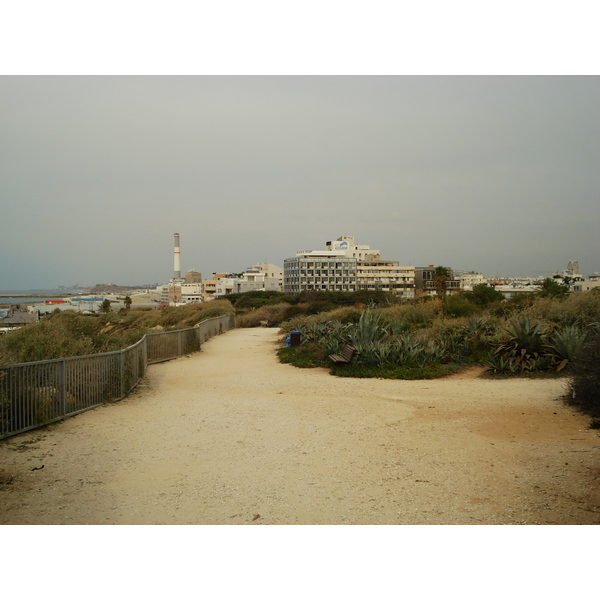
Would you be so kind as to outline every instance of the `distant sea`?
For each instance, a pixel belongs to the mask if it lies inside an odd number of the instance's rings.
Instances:
[[[33,290],[0,290],[0,305],[8,304],[34,303],[43,301],[45,299],[70,297],[82,293],[82,290],[76,289],[43,289],[39,290],[35,289]]]

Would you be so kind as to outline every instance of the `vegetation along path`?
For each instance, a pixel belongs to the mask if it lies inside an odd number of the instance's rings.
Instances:
[[[600,523],[598,479],[599,435],[588,428],[589,420],[557,400],[565,390],[565,380],[552,379],[495,380],[464,374],[440,380],[410,381],[335,378],[324,369],[300,369],[277,362],[278,330],[264,328],[237,329],[209,340],[196,355],[152,366],[142,385],[126,400],[93,410],[51,427],[9,439],[0,444],[0,524],[592,524]]]

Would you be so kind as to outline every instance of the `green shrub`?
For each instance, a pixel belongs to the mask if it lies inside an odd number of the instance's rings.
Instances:
[[[279,323],[283,321],[283,317],[289,305],[286,303],[281,303],[279,304],[271,304],[265,305],[260,308],[238,315],[237,320],[237,326],[241,328],[250,327],[257,327],[269,321],[275,321]]]
[[[235,309],[252,308],[259,308],[266,305],[272,304],[291,303],[294,301],[293,297],[281,292],[271,290],[269,291],[258,291],[228,294],[227,299]]]
[[[589,414],[596,419],[600,417],[600,324],[594,324],[589,327],[585,338],[578,353],[573,360],[571,368],[572,376],[569,383],[569,392],[566,398],[567,403]]]
[[[286,308],[283,313],[283,319],[288,320],[298,316],[307,314],[306,309],[307,305],[303,304],[294,304]]]
[[[311,368],[324,366],[328,366],[328,360],[319,344],[313,343],[292,347],[283,347],[278,350],[278,354],[279,358],[282,363],[288,363],[300,368]]]
[[[504,295],[493,287],[486,284],[478,284],[473,286],[472,291],[468,291],[463,294],[466,299],[477,306],[484,308],[494,304],[498,304],[504,301]]]
[[[316,314],[330,312],[336,308],[336,304],[329,301],[319,301],[309,304],[306,308],[306,314]]]
[[[2,336],[2,364],[12,364],[26,362],[46,360],[71,356],[79,356],[99,352],[92,336],[81,334],[74,334],[65,319],[59,320],[44,320],[21,328]]]
[[[456,317],[467,317],[481,311],[479,307],[472,303],[465,297],[458,295],[448,296],[444,303],[444,311],[447,316]]]
[[[544,281],[541,289],[538,293],[539,297],[546,298],[566,298],[569,294],[569,286],[560,284],[555,280],[549,277],[547,277]]]
[[[157,325],[167,328],[183,328],[192,326],[204,319],[231,313],[234,312],[232,305],[228,300],[214,300],[204,303],[195,303],[187,304],[177,307],[169,307],[164,309],[158,320]]]
[[[395,319],[413,325],[429,325],[437,317],[442,314],[442,301],[437,298],[432,298],[426,295],[427,300],[421,299],[407,302],[406,304],[390,307],[384,310],[390,320]]]
[[[574,293],[565,298],[548,298],[540,297],[535,299],[530,306],[524,307],[523,314],[537,320],[543,320],[554,323],[558,325],[575,325],[586,326],[591,323],[600,321],[600,293],[592,292]]]

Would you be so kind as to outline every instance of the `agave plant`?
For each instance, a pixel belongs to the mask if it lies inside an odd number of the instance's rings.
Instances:
[[[332,336],[342,340],[345,334],[346,326],[337,321],[328,321],[324,322],[316,322],[308,323],[302,327],[302,343],[322,343],[323,340]]]
[[[341,354],[344,346],[344,341],[339,337],[335,335],[328,335],[320,340],[320,344],[323,350],[324,355],[327,356],[334,354]]]
[[[461,337],[459,345],[457,343],[456,352],[463,357],[468,357],[472,360],[480,360],[482,356],[486,354],[490,347],[490,335],[494,328],[492,322],[487,318],[474,315],[469,318],[467,323],[460,328]]]
[[[540,322],[533,324],[528,316],[522,316],[512,322],[508,331],[511,335],[510,339],[498,345],[488,363],[491,369],[499,372],[522,373],[527,373],[539,370],[547,370],[552,365],[552,360],[548,360],[545,350],[546,339],[545,334],[547,327]],[[501,366],[504,371],[497,371]]]
[[[372,352],[374,356],[377,360],[378,365],[385,364],[391,362],[392,355],[393,351],[393,345],[391,341],[380,341],[372,344]]]
[[[384,326],[384,322],[380,315],[370,310],[365,310],[362,314],[358,323],[348,327],[347,334],[349,342],[355,347],[362,345],[380,341],[388,335],[388,333]]]
[[[390,352],[390,362],[400,365],[422,367],[436,362],[440,362],[446,352],[446,347],[438,342],[433,340],[428,340],[424,342],[420,342],[413,339],[407,334],[398,337],[393,341]]]
[[[462,326],[462,330],[467,340],[479,340],[487,335],[493,329],[493,325],[488,318],[472,315],[469,319],[466,325]]]
[[[405,321],[397,320],[392,320],[386,324],[386,329],[389,334],[393,336],[402,334],[410,330],[410,326]]]
[[[557,371],[561,371],[574,359],[581,350],[585,337],[585,332],[572,325],[567,325],[553,334],[549,339],[546,345],[546,352],[558,363]]]
[[[445,348],[439,343],[437,343],[432,340],[428,340],[427,343],[420,348],[420,352],[418,356],[417,361],[421,367],[440,362],[445,354]]]
[[[521,316],[513,321],[507,331],[512,334],[510,340],[504,344],[508,348],[513,348],[520,353],[524,349],[528,355],[535,352],[542,353],[545,339],[546,326],[541,322],[533,324],[528,316]]]
[[[353,344],[357,352],[356,357],[356,362],[364,366],[376,366],[388,362],[389,356],[389,343],[380,341],[372,342],[362,342],[358,341]]]
[[[495,353],[490,355],[489,358],[484,363],[491,372],[501,374],[514,374],[518,372],[518,366],[509,358]]]
[[[445,357],[450,358],[460,352],[461,354],[464,343],[464,336],[462,331],[454,329],[451,329],[441,334],[437,340],[438,345],[443,348]]]

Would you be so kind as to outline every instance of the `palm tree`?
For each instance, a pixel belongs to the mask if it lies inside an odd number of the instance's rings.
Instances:
[[[447,267],[441,266],[437,266],[434,271],[433,278],[434,283],[438,296],[445,297],[446,293],[446,288],[447,282],[452,276],[451,270]]]

